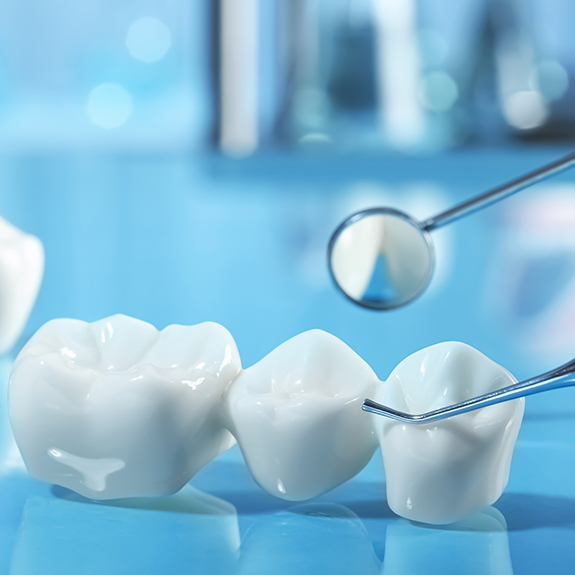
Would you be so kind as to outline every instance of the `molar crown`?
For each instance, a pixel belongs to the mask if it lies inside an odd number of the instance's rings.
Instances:
[[[161,332],[148,323],[120,314],[89,324],[80,320],[60,319],[47,322],[29,341],[16,359],[10,383],[11,418],[16,440],[29,471],[37,478],[67,487],[87,497],[98,499],[170,494],[180,490],[202,466],[236,442],[221,423],[222,394],[241,370],[240,358],[234,340],[226,329],[214,322],[191,326],[169,326]]]

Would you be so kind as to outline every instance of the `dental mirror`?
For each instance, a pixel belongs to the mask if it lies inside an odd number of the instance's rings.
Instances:
[[[327,253],[329,273],[337,289],[350,301],[362,307],[379,311],[391,310],[407,305],[422,295],[431,281],[435,265],[435,252],[430,232],[499,201],[536,183],[575,165],[575,151],[561,159],[557,160],[463,202],[433,217],[421,222],[398,210],[384,207],[370,208],[353,214],[341,223],[330,238]]]

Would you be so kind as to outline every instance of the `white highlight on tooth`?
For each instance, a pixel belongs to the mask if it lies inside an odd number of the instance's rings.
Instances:
[[[0,354],[8,351],[20,336],[25,326],[36,299],[43,276],[44,266],[44,251],[42,243],[37,237],[23,232],[0,216]]]
[[[524,407],[524,398],[492,406],[427,425],[410,425],[376,416],[372,416],[380,439],[386,475],[388,504],[395,513],[412,520],[435,524],[451,523],[492,504],[499,498],[507,483],[513,450],[522,419]],[[422,350],[410,356],[398,365],[376,395],[376,401],[407,413],[423,413],[510,385],[517,381],[509,372],[470,346],[457,342],[445,342]]]
[[[282,344],[259,362],[242,373],[232,385],[227,398],[230,429],[238,441],[248,467],[258,484],[272,495],[289,500],[302,500],[314,497],[332,489],[356,475],[369,461],[377,447],[377,441],[369,419],[361,410],[362,400],[373,393],[379,381],[371,368],[341,340],[321,330],[313,330],[301,334]]]
[[[178,491],[203,466],[236,442],[221,422],[222,394],[242,369],[235,343],[227,330],[214,322],[191,326],[170,325],[160,332],[148,323],[119,314],[91,324],[79,320],[61,319],[48,322],[28,342],[15,361],[10,382],[10,412],[15,438],[29,471],[37,478],[64,486],[90,498],[99,499],[167,495]],[[81,474],[70,473],[71,467]]]
[[[63,450],[53,448],[48,450],[49,456],[60,463],[73,469],[81,473],[84,479],[83,483],[85,484],[87,488],[100,493],[106,489],[106,480],[109,475],[124,468],[126,465],[123,460],[115,458],[106,458],[92,459],[78,456],[68,453]]]

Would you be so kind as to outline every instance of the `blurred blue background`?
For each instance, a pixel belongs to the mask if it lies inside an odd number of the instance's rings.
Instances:
[[[236,0],[128,3],[3,2],[0,11],[0,214],[41,238],[47,249],[46,278],[24,339],[51,317],[70,316],[91,320],[122,311],[163,326],[173,322],[190,323],[211,319],[225,324],[238,340],[245,365],[250,365],[288,337],[317,326],[336,333],[366,358],[383,378],[406,354],[443,339],[464,339],[522,376],[569,356],[575,342],[575,320],[568,321],[574,273],[572,221],[575,217],[572,176],[563,176],[434,234],[440,259],[433,290],[409,309],[383,314],[361,311],[339,298],[328,281],[323,254],[332,229],[349,213],[363,207],[389,204],[423,219],[461,200],[563,154],[575,138],[575,61],[569,25],[575,15],[575,6],[564,1],[466,0],[462,2],[393,0]]]
[[[265,0],[199,0],[187,3],[177,0],[115,3],[87,0],[81,3],[3,0],[0,9],[0,147],[7,152],[159,152],[220,149],[237,157],[265,149],[325,148],[330,151],[388,151],[433,152],[463,145],[500,145],[523,141],[557,141],[574,138],[575,61],[571,35],[575,6],[566,0],[462,0],[455,5],[447,0]]]
[[[224,324],[236,339],[245,368],[289,338],[307,329],[320,328],[339,336],[372,366],[382,380],[407,355],[439,341],[458,340],[471,344],[522,379],[573,358],[575,347],[575,173],[564,174],[434,233],[439,265],[431,288],[419,301],[399,311],[378,313],[352,306],[330,284],[324,256],[331,232],[351,211],[386,204],[423,218],[569,152],[575,142],[575,52],[572,38],[575,4],[566,0],[216,0],[127,2],[0,0],[0,215],[44,241],[47,267],[39,297],[23,336],[11,355],[48,319],[67,316],[92,321],[120,311],[162,327],[172,323],[192,324],[209,320]],[[499,507],[514,530],[509,536],[515,573],[535,573],[550,560],[537,540],[553,546],[556,566],[572,565],[571,537],[575,493],[568,474],[573,456],[575,393],[564,390],[529,399],[510,494]],[[73,540],[74,526],[87,513],[33,480],[8,476],[0,486],[6,505],[0,567],[12,564],[13,573],[38,573],[35,554],[59,548],[47,534],[55,517]],[[271,515],[286,508],[260,494],[240,468],[237,453],[207,469],[195,484],[230,501],[239,509],[241,537],[256,519],[275,528],[284,520]],[[383,496],[381,464],[374,462],[366,477],[333,496],[363,520],[380,561],[384,558],[385,529],[392,524],[394,541],[408,540],[411,527],[403,528],[380,502],[371,516],[368,503]],[[113,557],[98,573],[120,565],[121,549],[104,535],[119,516],[94,509],[95,538],[103,538]],[[47,561],[44,573],[88,572],[73,558],[66,572],[56,554]],[[129,512],[122,520],[135,536],[157,537]],[[338,523],[338,538],[365,528],[354,518]],[[318,535],[303,513],[286,523]],[[178,537],[192,537],[179,520],[169,523]],[[192,559],[186,554],[171,561],[181,567]],[[244,561],[242,569],[256,573],[255,563]],[[334,543],[319,537],[316,548]],[[446,536],[445,558],[454,542]],[[201,567],[209,572],[209,558],[202,558]],[[475,574],[496,573],[476,566]],[[342,563],[336,572],[354,572]],[[88,548],[91,535],[77,547]],[[242,496],[231,485],[237,478]]]

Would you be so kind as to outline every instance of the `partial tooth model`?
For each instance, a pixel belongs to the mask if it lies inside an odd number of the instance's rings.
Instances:
[[[44,268],[44,251],[42,243],[37,237],[23,232],[16,227],[0,217],[0,354],[8,351],[14,344],[22,332],[35,302],[41,284]]]
[[[236,438],[248,467],[258,484],[270,494],[288,500],[305,500],[323,494],[355,476],[368,463],[378,446],[371,420],[361,410],[362,400],[374,393],[379,381],[370,367],[341,340],[321,330],[313,330],[298,335],[281,345],[259,362],[242,373],[231,387],[227,400],[229,412],[230,429]]]
[[[381,445],[386,476],[388,504],[395,513],[412,520],[434,524],[444,524],[457,521],[492,504],[499,498],[507,484],[512,455],[524,412],[524,398],[502,403],[431,424],[411,425],[376,416],[375,423]],[[424,413],[510,385],[517,381],[509,372],[470,346],[457,342],[446,342],[429,347],[410,356],[398,365],[376,395],[376,400],[390,407],[411,413]]]
[[[36,478],[64,486],[92,499],[103,499],[171,494],[181,489],[200,468],[236,442],[220,422],[219,412],[224,391],[240,372],[241,366],[236,344],[227,330],[214,322],[189,327],[172,325],[160,332],[148,323],[121,315],[116,315],[91,324],[74,319],[59,319],[48,322],[31,338],[16,359],[10,382],[10,412],[15,438],[28,469]]]

